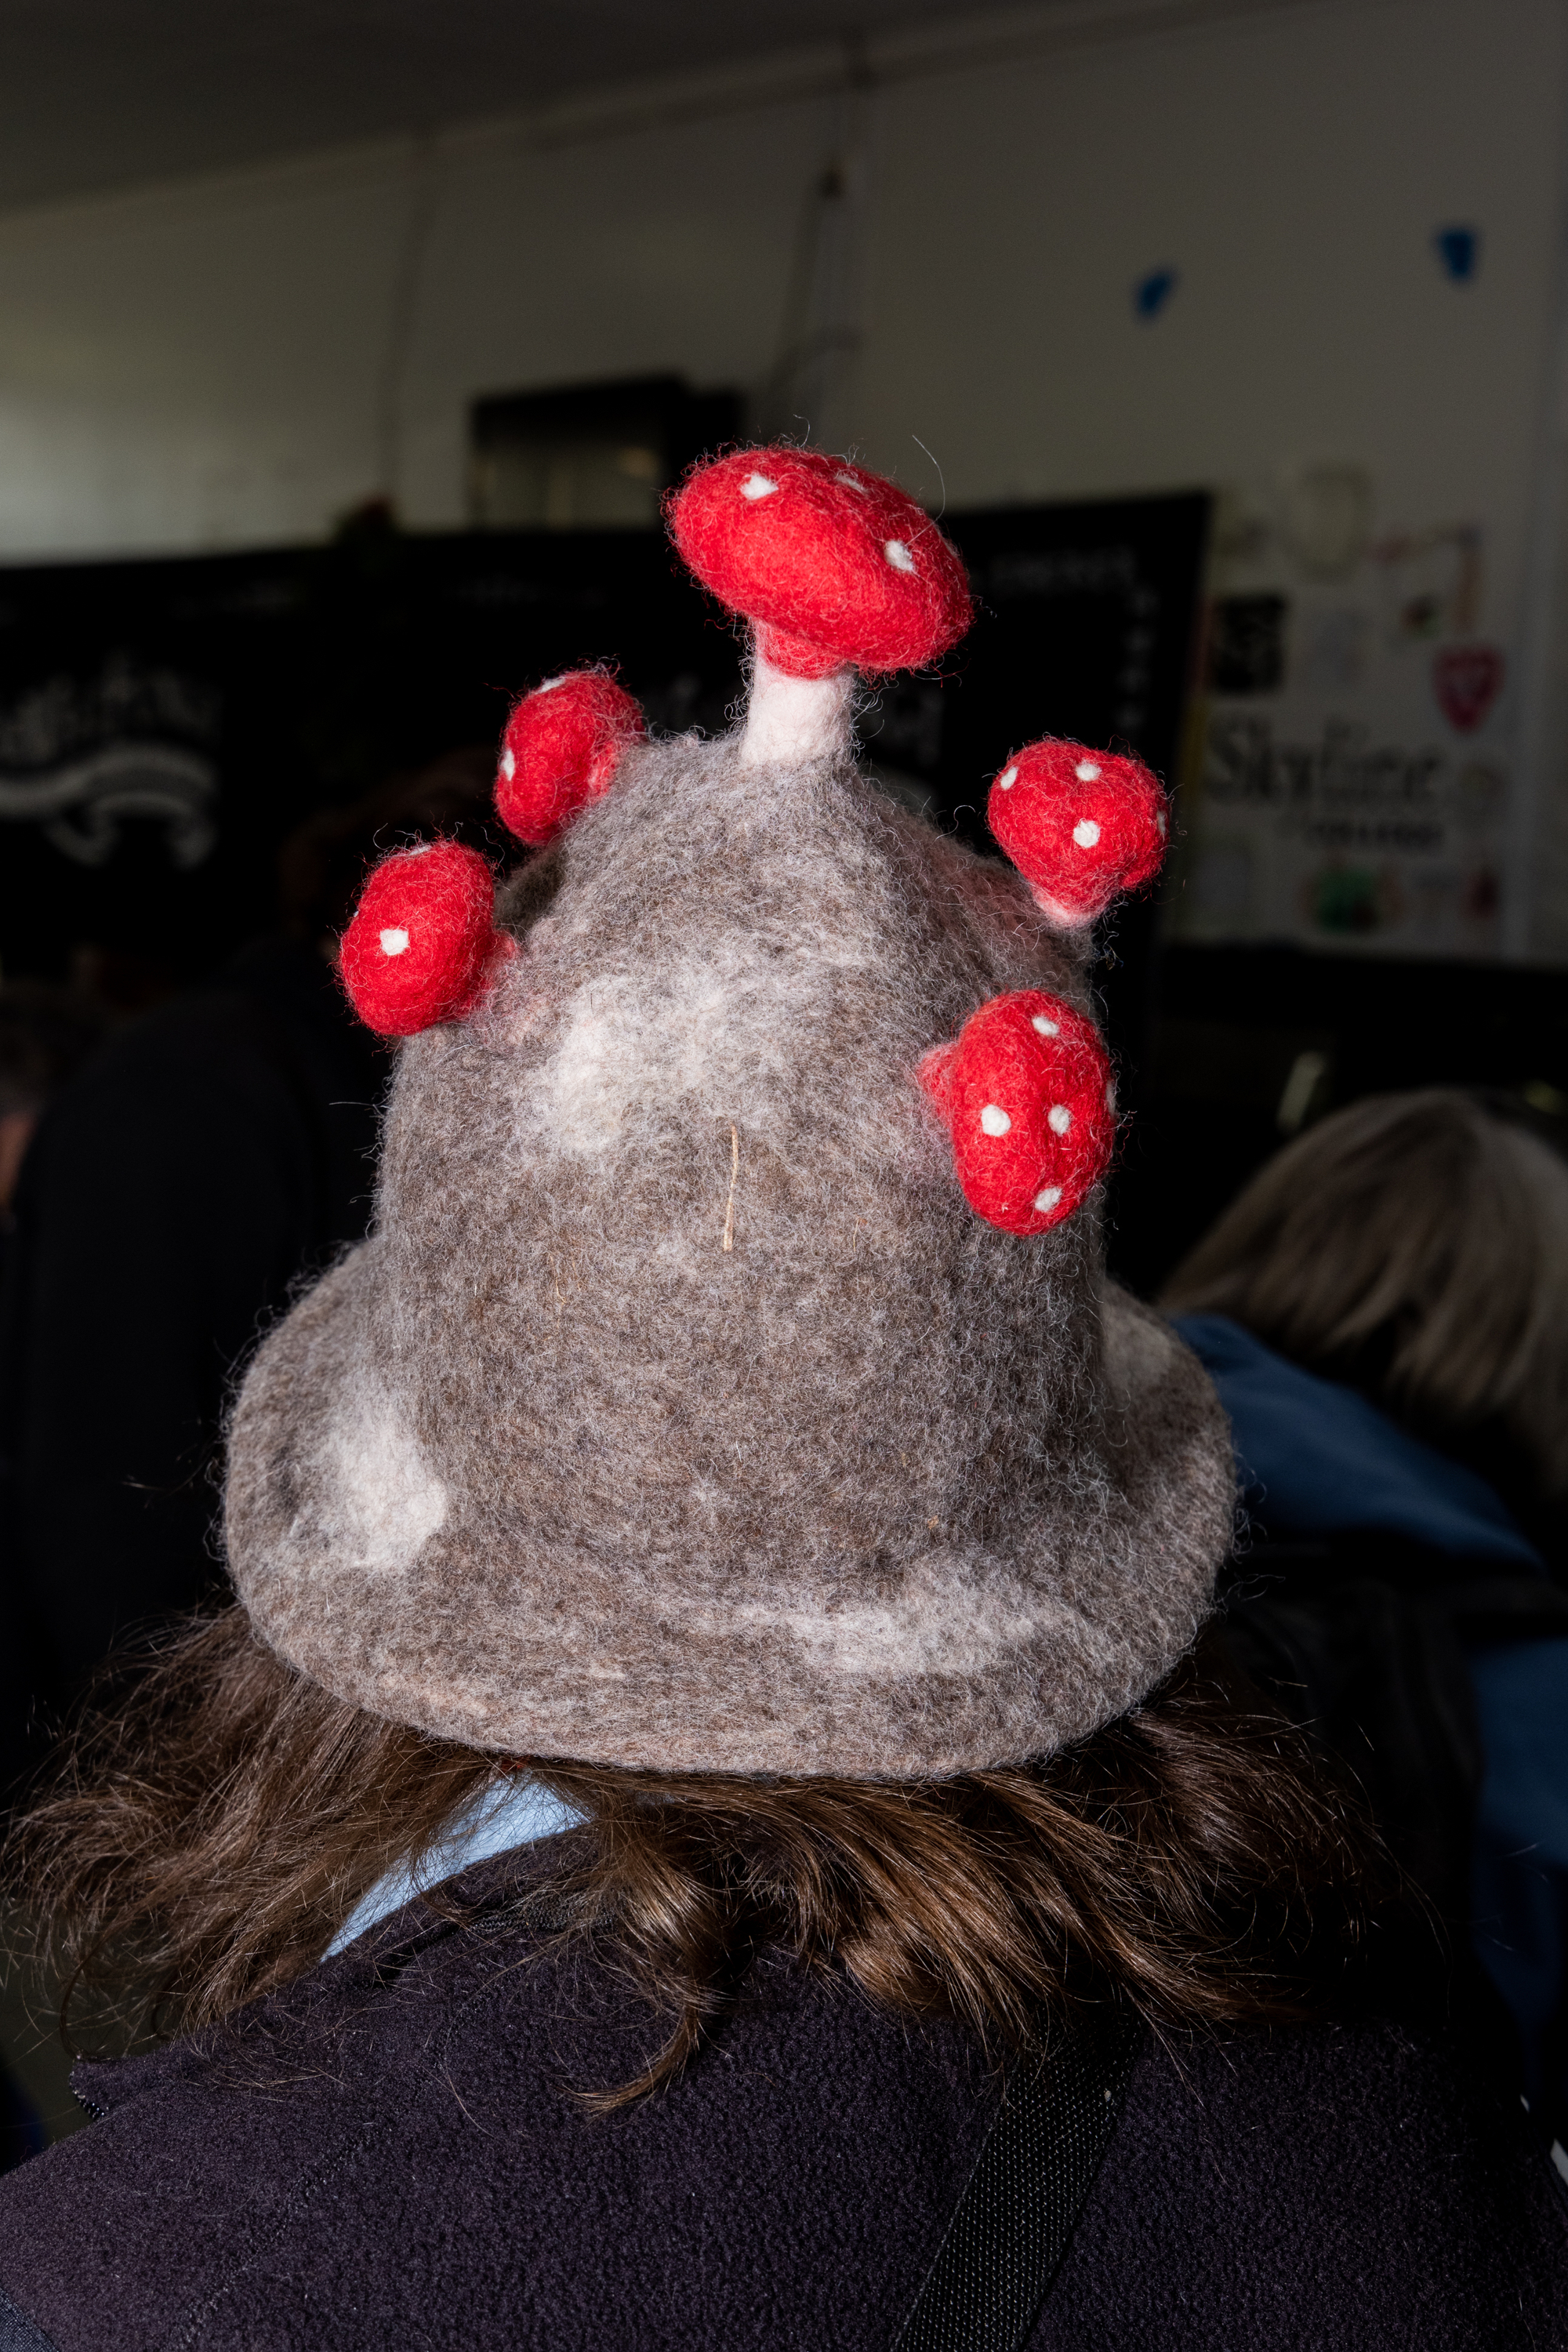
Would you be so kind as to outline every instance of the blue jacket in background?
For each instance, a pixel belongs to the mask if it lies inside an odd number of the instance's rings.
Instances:
[[[1207,1368],[1231,1422],[1243,1508],[1258,1538],[1259,1580],[1267,1578],[1272,1547],[1301,1537],[1381,1533],[1430,1552],[1435,1583],[1463,1563],[1540,1580],[1543,1605],[1557,1593],[1545,1565],[1493,1489],[1478,1474],[1405,1433],[1360,1392],[1303,1370],[1225,1316],[1181,1317],[1175,1327]],[[1518,2027],[1531,2102],[1559,2117],[1568,2107],[1568,1635],[1521,1641],[1468,1638],[1460,1628],[1484,1762],[1475,1804],[1469,1877],[1473,1948]]]

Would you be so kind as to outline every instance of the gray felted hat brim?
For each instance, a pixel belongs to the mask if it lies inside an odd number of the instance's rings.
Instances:
[[[377,1246],[373,1241],[328,1277],[268,1342],[245,1387],[227,1506],[237,1585],[258,1633],[292,1664],[343,1699],[439,1736],[497,1752],[580,1759],[653,1769],[900,1777],[942,1776],[1048,1752],[1087,1734],[1138,1701],[1184,1651],[1207,1612],[1235,1513],[1228,1432],[1205,1375],[1166,1325],[1115,1289],[1104,1299],[1103,1457],[1080,1467],[1070,1516],[1039,1520],[1011,1552],[933,1538],[874,1598],[813,1592],[773,1596],[678,1587],[561,1542],[542,1547],[486,1518],[483,1496],[454,1496],[378,1377],[369,1303]],[[316,1399],[316,1444],[300,1451],[298,1403]]]
[[[261,1636],[344,1700],[479,1748],[676,1770],[909,1777],[948,1774],[1051,1751],[1126,1710],[1179,1658],[1205,1613],[1233,1523],[1229,1433],[1204,1371],[1161,1321],[1103,1283],[1097,1202],[1026,1241],[977,1219],[954,1181],[951,1139],[914,1077],[921,1059],[999,990],[1042,986],[1088,1008],[1081,947],[1051,933],[1016,877],[893,810],[847,768],[746,772],[731,744],[649,746],[552,850],[502,892],[498,913],[521,944],[481,1015],[416,1037],[402,1051],[383,1154],[376,1233],[273,1332],[246,1380],[231,1433],[226,1530],[231,1574]]]

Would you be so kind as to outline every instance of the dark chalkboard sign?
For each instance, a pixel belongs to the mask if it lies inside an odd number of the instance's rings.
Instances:
[[[939,804],[965,830],[981,835],[985,790],[1011,750],[1043,734],[1068,735],[1098,746],[1132,749],[1173,782],[1190,677],[1209,504],[1204,494],[979,511],[943,519],[968,562],[978,607],[974,629],[943,667],[942,681],[900,680],[884,697],[884,716],[868,722],[868,751],[874,759],[924,774]]]
[[[657,532],[407,536],[371,524],[324,549],[0,572],[0,955],[6,971],[59,972],[73,944],[91,942],[165,960],[181,978],[209,968],[273,918],[277,846],[313,808],[351,803],[393,772],[415,769],[455,746],[496,741],[511,697],[532,678],[606,654],[620,656],[626,680],[664,723],[721,722],[740,680],[737,649]]]
[[[975,626],[946,665],[940,688],[920,679],[897,682],[884,698],[884,717],[868,720],[867,751],[873,761],[914,772],[930,783],[934,812],[977,845],[988,845],[983,816],[989,785],[1013,749],[1045,734],[1066,735],[1099,747],[1134,751],[1173,788],[1195,656],[1209,512],[1206,494],[977,511],[943,520],[968,562],[979,607]],[[1149,899],[1122,908],[1100,928],[1098,984],[1127,1108],[1137,1106],[1154,1007],[1157,918]]]

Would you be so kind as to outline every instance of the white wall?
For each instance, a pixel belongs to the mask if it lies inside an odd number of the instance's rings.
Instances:
[[[1300,8],[1058,56],[1036,71],[975,75],[889,92],[881,158],[863,416],[877,457],[893,454],[909,421],[949,457],[949,493],[961,501],[1267,475],[1292,455],[1352,452],[1370,459],[1394,509],[1443,499],[1506,508],[1517,530],[1523,494],[1518,458],[1537,428],[1556,247],[1568,17],[1553,0],[1352,0],[1352,5]],[[1439,222],[1480,221],[1487,242],[1479,279],[1460,289],[1440,276],[1428,240]],[[1153,327],[1135,320],[1126,289],[1152,265],[1178,267],[1179,290]]]
[[[1568,16],[1557,0],[1239,0],[1233,13],[1133,0],[1064,0],[999,26],[992,51],[970,31],[885,50],[880,87],[850,102],[804,70],[734,77],[725,94],[674,89],[608,106],[0,219],[0,557],[208,547],[310,537],[390,476],[406,520],[432,527],[461,522],[466,407],[475,394],[674,368],[701,385],[760,383],[776,359],[809,184],[847,135],[854,151],[858,248],[851,260],[864,342],[810,421],[934,498],[933,452],[951,504],[1207,483],[1239,487],[1263,509],[1293,464],[1326,457],[1369,469],[1384,532],[1446,517],[1479,519],[1488,544],[1480,630],[1512,649],[1515,725],[1552,794],[1562,761],[1549,642],[1530,650],[1521,606],[1526,577],[1551,570],[1538,530],[1561,285]],[[1435,266],[1430,236],[1446,221],[1476,221],[1485,236],[1479,278],[1456,287]],[[1157,321],[1133,317],[1132,282],[1167,262],[1181,280]]]
[[[1391,510],[1481,507],[1518,541],[1523,529],[1559,246],[1568,16],[1555,0],[1346,0],[1247,8],[1207,26],[1106,37],[1055,37],[1022,61],[967,63],[890,81],[871,99],[863,357],[839,421],[875,463],[928,474],[912,435],[937,454],[953,503],[1270,476],[1300,454],[1357,455],[1373,466]],[[380,415],[389,360],[400,361],[401,496],[414,522],[461,521],[466,404],[475,394],[672,366],[702,383],[758,382],[773,362],[807,184],[834,148],[841,110],[831,97],[772,100],[761,72],[713,112],[608,131],[525,122],[452,134],[428,151],[400,143],[0,219],[0,555],[190,547],[316,535],[342,503],[381,486]],[[1486,258],[1473,287],[1450,286],[1430,260],[1432,227],[1454,218],[1483,224]],[[1162,261],[1180,268],[1179,291],[1154,326],[1134,320],[1129,287]]]
[[[544,152],[508,130],[451,139],[436,150],[387,148],[0,221],[0,556],[184,549],[313,538],[348,504],[383,488],[389,453],[404,517],[417,526],[461,523],[468,404],[474,394],[608,374],[679,370],[701,384],[748,383],[766,372],[773,354],[803,194],[826,147],[832,107],[795,104]],[[384,447],[388,397],[396,413],[393,450]]]

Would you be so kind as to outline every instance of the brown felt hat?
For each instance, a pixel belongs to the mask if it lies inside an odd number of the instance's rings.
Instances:
[[[904,814],[855,771],[848,743],[851,671],[795,676],[758,658],[746,727],[718,741],[638,742],[629,728],[562,769],[560,703],[552,719],[553,844],[459,911],[436,851],[383,884],[351,971],[386,959],[405,1032],[418,984],[447,997],[399,1051],[372,1234],[271,1333],[245,1381],[232,1425],[226,1526],[231,1573],[259,1634],[304,1673],[364,1708],[486,1749],[675,1769],[904,1777],[951,1773],[1047,1752],[1125,1711],[1177,1661],[1207,1611],[1234,1514],[1228,1432],[1203,1370],[1163,1324],[1104,1279],[1096,1163],[1070,1160],[1094,1123],[1080,1094],[1088,936],[1046,918],[1026,881]],[[419,955],[462,919],[465,953]],[[993,1141],[1017,1202],[999,1208]],[[524,702],[508,746],[537,739]],[[911,522],[898,545],[932,561]]]

